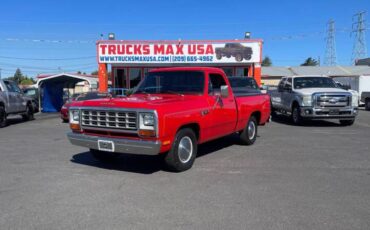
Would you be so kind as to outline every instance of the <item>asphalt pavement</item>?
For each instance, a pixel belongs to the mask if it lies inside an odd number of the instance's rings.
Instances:
[[[342,127],[336,122],[310,122],[302,127],[292,126],[287,118],[280,117],[263,127],[259,127],[259,137],[253,146],[238,146],[237,136],[233,135],[202,145],[193,168],[183,173],[172,173],[164,170],[159,159],[155,157],[124,155],[112,164],[104,164],[97,161],[83,148],[71,145],[67,140],[68,124],[62,123],[57,115],[38,115],[34,121],[22,122],[17,118],[12,118],[9,126],[0,130],[0,229],[184,229],[293,229],[352,229],[370,230],[370,112],[361,110],[354,126]]]

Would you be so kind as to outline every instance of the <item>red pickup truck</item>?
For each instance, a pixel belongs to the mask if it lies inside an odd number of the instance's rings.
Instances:
[[[224,72],[218,68],[202,67],[177,67],[175,68],[164,68],[152,70],[138,86],[131,96],[120,98],[108,98],[73,102],[70,107],[69,114],[71,132],[67,134],[69,139],[72,144],[89,148],[93,156],[100,160],[110,160],[120,153],[155,155],[163,154],[165,163],[171,170],[180,172],[191,168],[196,157],[199,144],[234,133],[239,133],[241,142],[247,145],[253,144],[257,136],[257,126],[265,124],[268,120],[270,115],[270,99],[268,95],[253,91],[238,92],[235,96]]]

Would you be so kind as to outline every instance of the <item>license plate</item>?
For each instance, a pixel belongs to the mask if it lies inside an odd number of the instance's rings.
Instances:
[[[98,149],[102,151],[114,152],[114,143],[112,141],[102,140],[98,140]]]
[[[338,115],[339,114],[339,110],[329,110],[329,115]]]

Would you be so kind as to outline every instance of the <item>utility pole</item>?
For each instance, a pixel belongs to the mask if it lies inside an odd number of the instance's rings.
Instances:
[[[327,24],[327,28],[326,47],[324,64],[328,66],[334,66],[337,64],[336,55],[335,33],[335,21],[331,19],[330,19],[328,23]]]
[[[367,51],[365,35],[366,28],[365,17],[366,12],[365,11],[357,13],[353,16],[352,31],[355,35],[355,39],[353,47],[352,56],[352,64],[356,64],[354,63],[359,59],[366,58],[367,56]]]

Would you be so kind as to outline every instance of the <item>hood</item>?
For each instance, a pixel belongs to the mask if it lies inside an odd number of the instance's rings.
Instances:
[[[70,106],[73,107],[101,107],[122,108],[147,109],[156,109],[159,107],[164,107],[186,102],[195,100],[201,97],[196,95],[181,95],[159,94],[135,94],[137,95],[132,95],[128,97],[111,98],[95,99],[94,100],[78,101],[72,102]]]
[[[349,93],[348,91],[338,88],[305,88],[303,89],[294,89],[294,92],[304,95],[311,95],[315,93]]]

